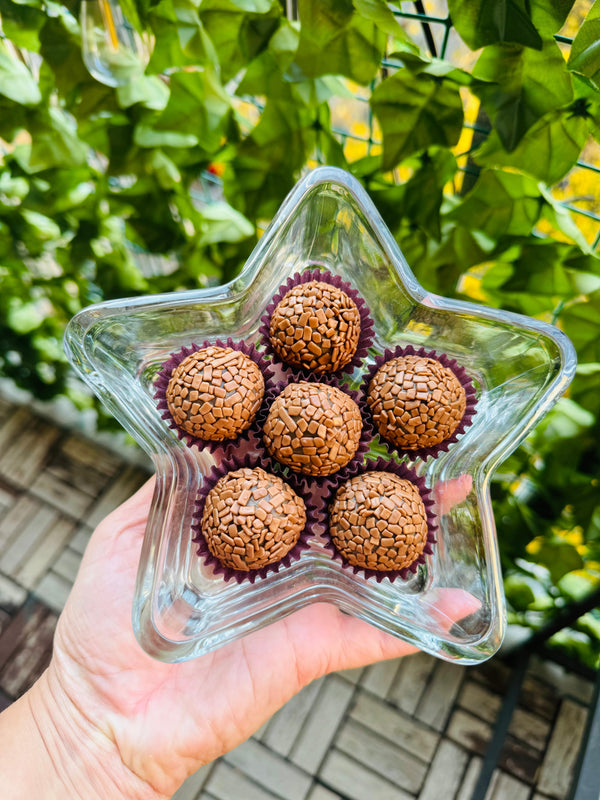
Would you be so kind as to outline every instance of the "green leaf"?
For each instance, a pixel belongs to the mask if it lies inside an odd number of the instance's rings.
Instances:
[[[42,214],[25,208],[22,212],[22,216],[27,225],[30,234],[34,236],[39,242],[48,242],[59,238],[61,234],[61,229],[53,220]]]
[[[575,247],[548,239],[531,239],[516,247],[509,248],[494,260],[477,264],[467,275],[479,279],[478,287],[485,296],[485,300],[489,304],[531,315],[552,313],[559,303],[567,303],[586,293],[600,288],[600,276],[593,273],[589,268],[594,266],[594,256],[582,257],[580,251]],[[544,431],[542,422],[537,431]],[[536,440],[539,446],[541,440]]]
[[[459,227],[451,227],[447,224],[441,227],[442,233],[442,240],[437,250],[429,247],[424,258],[413,266],[420,282],[431,291],[448,296],[454,296],[457,292],[457,283],[462,274],[470,267],[480,263],[487,257],[485,252],[481,247],[481,242],[490,240],[476,232]]]
[[[168,87],[161,79],[153,75],[148,76],[142,76],[130,81],[125,85],[117,87],[116,92],[119,104],[121,108],[127,108],[136,104],[140,104],[147,108],[158,111],[162,111],[166,106],[168,102],[170,93]]]
[[[200,230],[197,244],[202,245],[212,244],[218,242],[238,242],[254,235],[255,231],[254,227],[249,220],[225,202],[215,202],[200,209]]]
[[[543,441],[549,442],[564,439],[574,439],[592,426],[595,420],[593,415],[578,404],[568,398],[562,397],[539,425],[534,433],[539,447]]]
[[[600,642],[600,619],[594,615],[594,612],[588,612],[580,617],[577,622],[577,629],[582,631],[598,642]],[[589,590],[590,593],[599,587],[597,578],[596,580]]]
[[[96,175],[85,167],[77,169],[73,167],[62,170],[53,170],[52,182],[48,191],[32,197],[31,204],[36,203],[35,208],[53,217],[58,214],[68,213],[86,216],[87,214],[94,213],[97,186],[93,179]]]
[[[2,27],[4,35],[17,47],[33,52],[38,52],[40,46],[39,39],[39,33],[46,20],[46,16],[41,9],[30,5],[20,5],[4,2],[0,4],[2,19]]]
[[[182,181],[181,173],[173,161],[164,153],[159,149],[155,149],[150,153],[150,157],[148,163],[150,168],[156,175],[160,184],[163,189],[171,189],[179,185]]]
[[[585,113],[581,115],[586,119],[590,134],[598,142],[600,142],[600,102],[592,102],[579,98],[574,105],[584,108]],[[576,83],[580,84],[581,80],[578,76],[574,74],[574,78]],[[594,96],[597,96],[597,90],[594,90]]]
[[[19,104],[27,106],[34,106],[41,102],[41,93],[32,75],[24,64],[11,57],[7,47],[4,42],[0,39],[0,94]]]
[[[506,598],[515,610],[526,610],[535,601],[535,594],[531,584],[533,579],[527,576],[521,574],[507,575],[504,580],[504,587]]]
[[[584,361],[600,361],[600,291],[595,291],[586,296],[582,302],[570,305],[561,312],[560,318],[562,328],[574,345],[577,351],[579,360]]]
[[[476,229],[495,239],[505,235],[528,236],[537,221],[541,210],[541,196],[536,180],[527,175],[494,169],[486,169],[481,174],[474,187],[465,197],[462,202],[448,213],[447,217],[469,229]]]
[[[598,587],[598,577],[579,572],[569,572],[562,577],[558,583],[558,587],[563,595],[566,595],[570,600],[579,601],[583,599]]]
[[[505,42],[519,44],[532,48],[541,49],[542,40],[531,19],[525,0],[455,0],[449,0],[448,5],[453,24],[464,42],[473,50],[492,44]]]
[[[42,72],[46,74],[48,80],[62,92],[69,93],[76,89],[81,90],[83,86],[94,87],[96,83],[87,70],[82,58],[81,41],[77,20],[63,7],[56,6],[56,15],[48,18],[40,33],[40,52],[43,57]]]
[[[170,97],[165,110],[152,126],[156,131],[177,132],[181,135],[194,136],[207,153],[215,153],[220,147],[226,121],[231,109],[230,98],[220,84],[213,69],[206,67],[195,71],[183,72],[172,74],[170,81]]]
[[[589,636],[582,632],[566,628],[553,635],[547,642],[552,647],[559,647],[561,651],[565,652],[570,656],[578,660],[592,669],[598,669],[600,662],[598,651],[598,642],[591,640]]]
[[[552,598],[541,583],[532,576],[521,573],[514,573],[507,576],[504,580],[504,586],[506,597],[509,602],[514,609],[520,611],[543,611],[551,608],[555,605]]]
[[[156,43],[146,71],[148,74],[170,72],[175,67],[181,68],[187,65],[198,65],[209,64],[214,66],[218,65],[218,57],[213,44],[198,15],[197,4],[192,0],[162,0],[149,11],[148,20],[155,34]]]
[[[600,363],[593,363],[578,364],[575,372],[579,375],[587,376],[594,375],[600,375]]]
[[[370,104],[381,126],[383,135],[383,169],[388,171],[409,155],[432,145],[452,146],[457,143],[463,124],[463,110],[461,98],[457,88],[450,83],[425,75],[413,75],[405,69],[397,72],[378,85],[371,96]]]
[[[572,571],[580,569],[584,566],[582,558],[575,546],[558,538],[553,539],[546,539],[540,542],[540,546],[535,555],[535,561],[545,566],[549,570],[551,579],[555,583],[559,581],[563,576]]]
[[[553,35],[559,31],[565,22],[574,3],[574,0],[529,0],[531,18],[537,30],[543,35],[549,36]]]
[[[510,153],[503,147],[498,134],[494,129],[473,156],[477,164],[490,167],[512,167],[526,172],[549,184],[557,183],[574,165],[587,140],[588,134],[588,125],[583,118],[573,116],[569,110],[551,110],[541,118],[529,129]]]
[[[343,75],[361,84],[367,84],[376,76],[385,47],[386,36],[374,23],[355,12],[351,0],[304,0],[299,7],[301,24],[299,45],[296,55],[295,62],[305,77],[312,78],[328,74]]]
[[[134,141],[139,147],[150,148],[166,147],[181,148],[187,148],[197,146],[199,141],[198,137],[192,134],[178,132],[171,130],[156,130],[146,125],[141,124],[136,127],[134,134]]]
[[[0,259],[3,260],[9,258],[13,251],[13,239],[11,230],[7,224],[0,220]],[[0,266],[0,277],[2,274],[3,268]],[[2,283],[0,279],[0,285]]]
[[[443,148],[432,148],[422,155],[418,167],[405,185],[404,204],[404,213],[430,237],[439,242],[441,237],[440,210],[443,199],[443,188],[458,170],[456,160],[451,152]]]
[[[390,59],[396,59],[402,62],[407,69],[416,74],[425,73],[434,77],[446,78],[462,86],[468,86],[476,82],[471,73],[466,70],[460,69],[450,62],[436,57],[431,57],[420,51],[415,52],[409,48],[390,54]]]
[[[397,39],[406,43],[416,51],[419,49],[412,43],[390,8],[386,0],[354,0],[354,5],[359,14],[365,19],[375,23],[380,30],[389,35]]]
[[[32,139],[31,144],[19,145],[15,150],[15,157],[22,168],[29,173],[36,173],[54,167],[63,167],[74,166],[85,163],[89,149],[77,136],[75,127],[70,119],[59,108],[50,108],[47,112],[41,113],[32,118],[29,129]]]
[[[278,27],[281,16],[281,5],[275,0],[261,0],[261,2],[250,2],[240,3],[233,0],[202,0],[199,10],[199,16],[214,45],[221,67],[222,80],[226,81],[235,76],[239,70],[245,67],[263,50]]]
[[[296,102],[291,91],[288,101],[270,100],[265,107],[258,124],[253,130],[250,136],[243,141],[225,173],[224,184],[227,199],[251,220],[271,218],[295,182],[297,172],[314,149],[316,141],[315,115],[311,110]]]
[[[288,69],[294,58],[299,43],[299,32],[286,20],[282,20],[279,28],[270,39],[268,45],[262,53],[252,60],[237,90],[237,95],[265,95],[272,99],[289,95],[289,76]]]
[[[546,220],[555,228],[560,231],[579,246],[584,253],[590,253],[592,250],[585,237],[574,221],[571,211],[563,206],[560,202],[556,200],[548,189],[540,185],[540,191],[546,202],[542,209],[541,218]]]
[[[568,61],[568,69],[588,79],[596,89],[600,89],[600,0],[596,0],[572,43]]]
[[[579,363],[577,367],[576,374],[571,390],[571,396],[578,404],[595,415],[596,417],[600,416],[600,362],[589,362],[587,363]]]
[[[4,210],[10,212],[21,204],[22,200],[26,197],[29,191],[29,183],[27,179],[20,177],[13,177],[8,170],[0,172],[0,214]]]
[[[493,122],[505,151],[512,152],[526,131],[544,114],[567,105],[573,100],[573,87],[560,50],[554,40],[546,43],[540,51],[506,45],[491,46],[485,49],[474,67],[473,75],[485,82],[474,85],[473,90],[480,98],[486,111]]]
[[[48,315],[49,310],[46,304],[40,300],[34,300],[24,303],[16,298],[10,298],[7,313],[7,323],[10,328],[17,333],[23,335],[29,333],[34,330],[38,329]]]

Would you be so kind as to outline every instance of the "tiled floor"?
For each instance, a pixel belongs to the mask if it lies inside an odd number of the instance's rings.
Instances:
[[[223,758],[203,768],[184,784],[173,800],[470,800],[510,671],[497,657],[479,668],[460,667],[420,654],[396,661],[384,662],[362,670],[334,674],[310,684],[274,716],[255,736]],[[68,593],[93,526],[146,479],[143,470],[129,466],[107,450],[56,427],[28,412],[0,400],[0,709],[29,687],[48,662],[56,619]],[[546,663],[535,661],[530,669],[487,800],[563,800],[568,794],[592,693],[592,684]]]

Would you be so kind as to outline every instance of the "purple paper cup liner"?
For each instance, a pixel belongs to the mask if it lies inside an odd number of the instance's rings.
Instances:
[[[189,347],[183,347],[178,351],[171,354],[168,360],[163,363],[154,384],[155,389],[154,396],[162,418],[177,434],[179,439],[185,442],[190,447],[194,446],[212,453],[216,451],[227,451],[233,447],[237,448],[243,443],[248,442],[252,437],[262,439],[262,426],[266,417],[266,398],[273,385],[273,371],[265,358],[256,348],[253,344],[249,345],[244,342],[237,342],[229,338],[224,342],[219,339],[215,341],[205,341],[198,345],[191,343]],[[259,368],[263,377],[265,388],[263,399],[252,423],[248,428],[233,439],[214,441],[194,436],[182,430],[175,422],[169,410],[166,395],[167,388],[173,371],[183,360],[196,351],[211,346],[224,348],[228,347],[241,352],[255,362]]]
[[[374,431],[370,419],[366,418],[361,406],[361,396],[359,391],[351,390],[346,383],[341,382],[332,375],[321,376],[312,374],[306,375],[292,375],[289,380],[278,383],[270,391],[268,401],[269,408],[274,400],[288,385],[302,383],[321,383],[338,389],[351,398],[357,405],[361,414],[362,428],[357,449],[350,461],[336,472],[326,476],[315,476],[295,471],[288,466],[277,461],[276,457],[271,455],[264,444],[265,453],[285,470],[286,479],[293,488],[297,487],[300,491],[309,493],[318,489],[322,490],[332,482],[336,482],[338,474],[345,474],[353,465],[361,463],[368,452],[374,435]],[[268,414],[268,409],[265,420]]]
[[[374,579],[378,582],[388,579],[392,582],[399,579],[405,580],[412,574],[417,572],[419,565],[425,563],[425,556],[433,553],[433,546],[436,542],[437,525],[435,520],[434,507],[434,499],[431,491],[426,488],[424,478],[417,475],[414,469],[406,465],[382,458],[368,458],[361,465],[356,465],[337,481],[330,489],[329,493],[324,499],[322,514],[324,515],[326,549],[333,559],[340,563],[347,569],[351,569],[353,573],[368,578]],[[337,549],[330,535],[329,530],[330,507],[339,488],[352,478],[370,472],[385,472],[392,473],[403,479],[408,480],[416,486],[425,507],[427,519],[427,539],[423,552],[408,566],[401,569],[380,571],[351,565]]]
[[[368,369],[361,388],[362,400],[361,410],[365,418],[369,420],[374,433],[386,447],[389,453],[405,457],[412,461],[419,459],[424,460],[437,457],[441,452],[447,452],[449,448],[472,423],[472,419],[476,412],[476,391],[471,379],[457,361],[435,351],[429,351],[424,348],[415,349],[412,345],[408,345],[385,350],[383,355],[377,357],[372,365]],[[451,370],[464,388],[466,399],[466,406],[465,411],[457,427],[451,436],[436,445],[428,447],[415,449],[403,448],[395,444],[382,435],[378,430],[367,402],[368,389],[372,379],[383,364],[392,359],[410,355],[435,359],[445,367]]]
[[[272,573],[276,573],[298,560],[303,552],[310,548],[309,540],[317,535],[314,529],[322,520],[310,494],[288,483],[305,504],[307,521],[305,527],[293,548],[280,560],[261,568],[247,571],[233,569],[222,564],[220,560],[213,555],[209,549],[201,528],[203,511],[207,496],[219,479],[230,472],[243,468],[260,468],[285,480],[274,462],[265,455],[254,453],[237,458],[224,459],[219,465],[214,467],[206,478],[196,497],[194,520],[192,526],[192,541],[197,544],[197,555],[205,565],[211,568],[214,575],[221,576],[225,582],[233,580],[239,583],[247,581],[252,584],[259,578],[263,578]]]
[[[372,343],[374,335],[374,326],[369,309],[365,302],[351,285],[340,277],[319,268],[313,268],[300,273],[296,273],[280,286],[268,306],[262,318],[259,332],[262,336],[262,343],[266,352],[273,360],[287,370],[300,377],[307,378],[316,374],[318,378],[328,375],[338,376],[346,373],[351,373],[365,358]],[[331,285],[345,292],[354,302],[359,312],[361,328],[357,348],[351,360],[342,368],[333,372],[318,374],[309,369],[289,364],[283,361],[272,346],[270,338],[270,324],[272,315],[277,305],[290,290],[297,286],[311,281],[320,281]]]

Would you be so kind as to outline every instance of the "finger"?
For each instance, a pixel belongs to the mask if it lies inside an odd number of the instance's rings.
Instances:
[[[344,617],[345,636],[353,641],[361,641],[360,652],[350,650],[344,665],[336,668],[342,669],[366,665],[374,661],[396,658],[417,650],[418,646],[410,645],[391,634],[379,630],[356,618]],[[460,620],[476,612],[481,604],[473,595],[461,589],[445,589],[437,591],[436,596],[423,612],[429,619],[429,623],[434,622],[439,628],[439,634],[447,633]]]
[[[463,474],[456,477],[437,484],[434,489],[434,497],[437,509],[437,513],[441,516],[450,512],[455,505],[462,503],[471,491],[473,483],[472,476],[468,474]]]
[[[335,606],[326,604],[316,604],[293,614],[287,620],[288,636],[295,645],[297,654],[297,662],[305,665],[310,677],[315,677],[326,672],[355,668],[383,660],[400,657],[416,651],[416,646],[390,633],[385,632],[358,618],[342,612]],[[480,602],[472,595],[461,589],[442,589],[431,595],[432,602],[425,612],[438,627],[440,637],[460,620],[480,609]]]
[[[399,657],[409,652],[413,652],[418,648],[402,641],[392,634],[381,631],[355,618],[345,618],[346,635],[354,640],[360,636],[362,652],[352,654],[351,658],[346,660],[346,665],[337,667],[338,669],[349,668],[349,662],[354,666],[363,666],[376,660],[382,660]],[[438,596],[433,604],[423,611],[424,615],[429,615],[429,621],[438,624],[440,635],[449,631],[458,621],[480,609],[480,602],[468,592],[458,589],[439,590]]]

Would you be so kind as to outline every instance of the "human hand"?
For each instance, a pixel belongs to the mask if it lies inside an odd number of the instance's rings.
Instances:
[[[404,655],[415,648],[327,604],[315,604],[198,659],[178,664],[166,664],[149,657],[136,642],[131,625],[131,608],[139,556],[154,485],[153,478],[140,491],[106,518],[92,536],[71,594],[58,623],[51,666],[29,694],[29,706],[58,781],[72,793],[42,794],[46,797],[100,798],[169,798],[189,774],[244,741],[301,688],[322,674]],[[448,628],[457,620],[475,611],[479,602],[461,590],[446,590],[439,604],[439,614]]]

